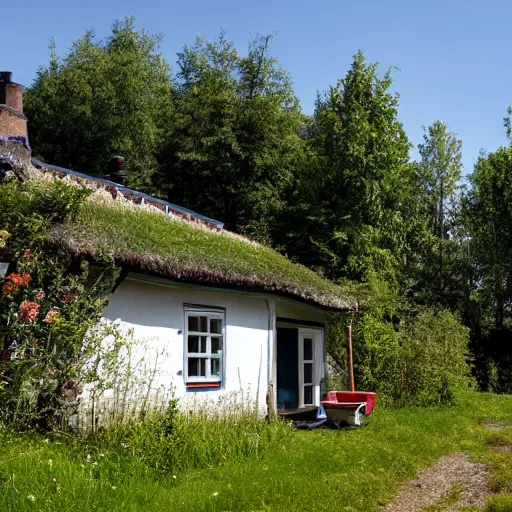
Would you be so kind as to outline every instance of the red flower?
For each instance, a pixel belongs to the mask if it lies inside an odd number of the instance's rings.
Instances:
[[[39,340],[38,339],[34,339],[33,342],[34,344],[38,344],[39,342]]]
[[[24,258],[25,258],[29,259],[33,257],[33,254],[31,250],[29,249],[25,249],[24,254]]]
[[[3,295],[7,295],[11,293],[18,293],[20,286],[27,286],[31,282],[32,278],[29,274],[24,274],[12,273],[3,279]]]
[[[32,279],[30,275],[31,274],[23,274],[13,273],[9,275],[5,278],[6,282],[7,280],[19,286],[24,286],[28,285],[31,281]]]
[[[53,308],[47,313],[47,314],[43,321],[44,322],[48,324],[53,324],[56,320],[59,314],[59,312],[57,309]]]
[[[44,300],[46,296],[44,291],[42,290],[38,290],[36,293],[36,298],[38,301],[42,301]]]
[[[26,300],[21,303],[19,310],[19,318],[21,322],[26,323],[32,323],[36,321],[39,312],[40,306],[37,302],[29,301]]]
[[[71,293],[69,294],[65,294],[63,297],[63,301],[67,303],[70,303],[76,300],[76,294]]]
[[[9,281],[5,281],[3,285],[2,291],[3,295],[16,294],[19,290],[19,286]]]

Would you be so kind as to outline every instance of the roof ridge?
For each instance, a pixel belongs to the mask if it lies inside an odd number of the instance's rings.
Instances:
[[[114,200],[121,194],[125,198],[134,204],[151,206],[163,213],[172,217],[177,217],[189,222],[206,225],[210,229],[223,230],[224,223],[197,213],[189,209],[149,195],[145,193],[124,186],[106,179],[92,176],[69,169],[45,163],[35,158],[32,158],[32,165],[40,170],[50,172],[60,177],[69,176],[71,180],[76,181],[84,185],[84,181],[96,185],[95,189],[102,188],[109,192]]]

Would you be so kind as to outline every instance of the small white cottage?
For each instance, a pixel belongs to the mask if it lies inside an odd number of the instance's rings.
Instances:
[[[223,229],[222,224],[177,206],[145,195],[110,181],[101,180],[33,161],[40,170],[91,183],[99,189],[73,224],[60,226],[53,234],[55,243],[77,255],[93,259],[108,253],[124,271],[104,314],[105,319],[119,322],[124,330],[130,329],[145,351],[139,358],[139,367],[158,352],[160,369],[154,377],[153,388],[163,393],[171,389],[182,405],[212,402],[237,392],[262,412],[297,409],[320,404],[326,368],[326,356],[324,324],[328,311],[350,311],[357,307],[355,300],[345,296],[342,289],[308,269],[289,260],[271,249]]]
[[[34,170],[34,179],[60,179],[95,189],[94,193],[72,223],[61,225],[51,234],[56,245],[92,261],[111,258],[123,271],[104,314],[106,320],[117,321],[122,330],[134,332],[136,368],[132,368],[133,379],[151,380],[150,393],[164,395],[172,391],[182,405],[204,403],[238,393],[263,412],[296,409],[319,404],[326,367],[326,358],[324,325],[327,311],[350,311],[357,307],[355,300],[345,296],[341,288],[268,248],[223,229],[222,223],[177,206],[127,188],[122,157],[111,161],[110,180],[96,178],[31,159],[22,107],[22,88],[10,82],[10,73],[4,73],[0,79],[6,104],[0,106],[0,135],[6,148],[15,144],[17,152],[10,151],[8,158],[22,160]]]

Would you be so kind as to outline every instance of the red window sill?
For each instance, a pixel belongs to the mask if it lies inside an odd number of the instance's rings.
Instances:
[[[192,388],[220,388],[221,384],[220,382],[195,382],[191,383],[187,383],[186,386],[187,389]]]

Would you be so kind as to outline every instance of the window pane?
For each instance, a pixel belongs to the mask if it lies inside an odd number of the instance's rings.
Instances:
[[[194,332],[202,332],[204,333],[208,332],[207,329],[207,317],[203,316],[189,316],[188,319],[188,330]]]
[[[202,336],[190,335],[188,338],[188,353],[206,353],[206,337]]]
[[[215,358],[213,359],[211,359],[211,375],[214,376],[219,376],[220,374],[220,360]]]
[[[199,318],[194,316],[189,316],[188,319],[188,330],[190,331],[197,332],[199,329]]]
[[[200,350],[200,337],[198,336],[189,336],[188,339],[188,352],[191,353],[198,353]]]
[[[313,363],[305,363],[304,366],[304,382],[305,384],[312,383],[313,381]]]
[[[219,334],[223,333],[222,332],[222,319],[212,318],[210,320],[210,333]]]
[[[216,354],[220,351],[218,350],[222,350],[222,338],[220,337],[212,337],[211,340],[211,352],[212,354]]]
[[[204,358],[188,358],[188,377],[206,377],[205,361],[206,362]]]
[[[303,356],[304,360],[313,360],[313,340],[310,338],[304,338],[303,343]]]
[[[313,404],[313,386],[304,386],[304,404],[307,405]]]

